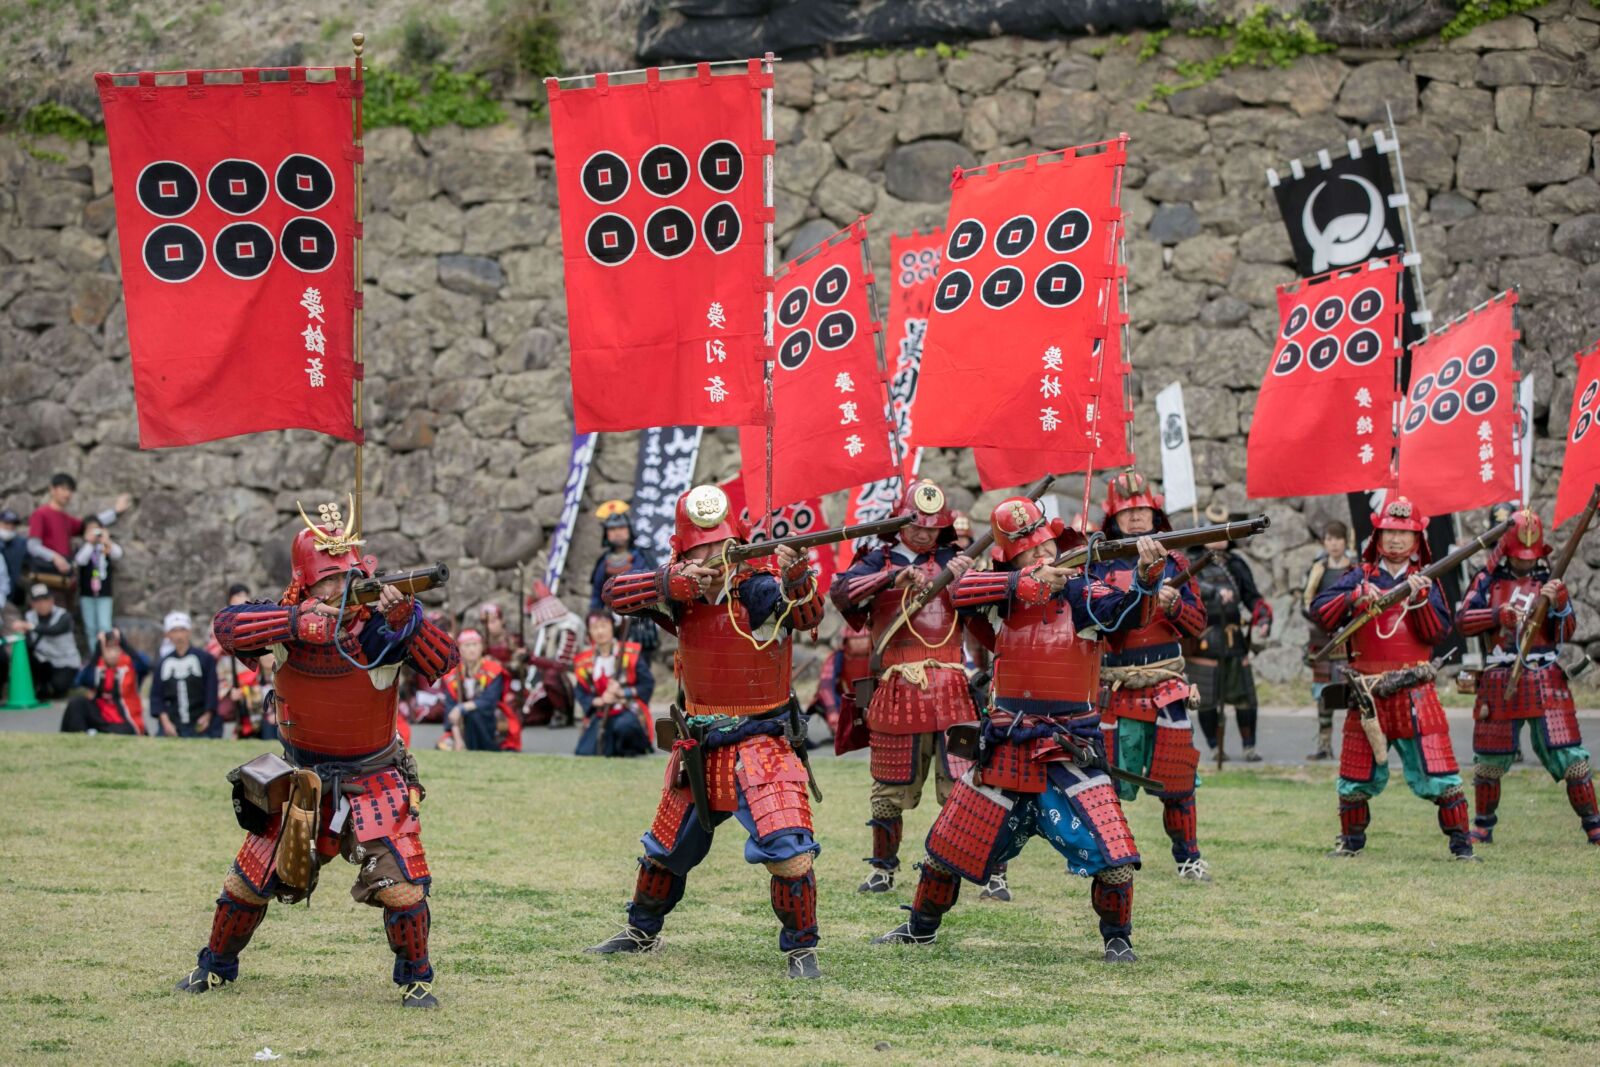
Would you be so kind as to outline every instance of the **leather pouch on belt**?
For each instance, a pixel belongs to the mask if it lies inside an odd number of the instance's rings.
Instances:
[[[284,817],[276,854],[276,872],[281,882],[295,889],[309,891],[312,886],[315,869],[315,847],[321,804],[321,781],[317,774],[301,768],[293,773],[289,800],[284,810]]]
[[[274,814],[281,811],[289,796],[294,768],[275,755],[268,752],[228,772],[227,779],[233,786],[233,806],[240,826],[249,832],[264,836]]]

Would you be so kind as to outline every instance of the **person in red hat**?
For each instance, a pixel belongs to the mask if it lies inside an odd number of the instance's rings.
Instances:
[[[870,733],[872,785],[868,826],[873,833],[869,875],[858,888],[863,893],[888,892],[894,884],[903,829],[903,812],[918,806],[931,769],[938,803],[943,804],[966,762],[951,759],[944,746],[945,727],[977,719],[964,668],[963,629],[948,586],[909,618],[902,618],[911,599],[948,566],[958,577],[971,567],[972,560],[956,548],[953,515],[942,489],[930,480],[909,483],[894,517],[910,516],[912,521],[878,546],[858,555],[851,567],[835,576],[829,597],[850,625],[869,626],[874,648],[893,630],[881,654],[880,673],[865,719]],[[1002,869],[984,892],[1002,900],[1010,898]]]
[[[1522,728],[1529,723],[1535,755],[1555,780],[1565,782],[1569,800],[1591,845],[1600,845],[1600,818],[1588,755],[1582,744],[1573,696],[1557,657],[1561,643],[1571,640],[1577,628],[1572,600],[1562,580],[1552,578],[1547,559],[1551,552],[1540,517],[1527,507],[1513,515],[1514,526],[1502,538],[1493,562],[1475,575],[1455,617],[1463,636],[1479,636],[1487,645],[1484,670],[1477,680],[1473,738],[1476,811],[1473,841],[1492,843],[1503,778],[1518,750]],[[1520,639],[1533,603],[1542,594],[1551,603],[1542,628],[1530,646],[1516,689],[1508,692],[1511,668],[1518,656]]]
[[[1163,822],[1180,879],[1211,881],[1210,869],[1198,846],[1196,800],[1198,752],[1188,708],[1189,689],[1180,641],[1198,637],[1206,629],[1206,612],[1192,578],[1174,589],[1168,583],[1189,565],[1185,555],[1169,551],[1163,564],[1156,606],[1146,623],[1107,637],[1101,679],[1101,723],[1108,755],[1123,769],[1161,781],[1166,788],[1156,795],[1163,805]],[[1109,539],[1171,531],[1163,500],[1140,472],[1131,468],[1111,479],[1104,508],[1104,532]],[[1090,574],[1116,589],[1130,589],[1136,578],[1135,563],[1123,559],[1093,563]],[[1135,800],[1139,786],[1121,781],[1116,786],[1123,802]]]
[[[733,815],[747,835],[745,861],[763,864],[770,872],[771,905],[781,924],[779,943],[790,978],[818,978],[815,857],[820,849],[813,833],[798,711],[791,688],[792,632],[816,627],[825,608],[806,557],[780,545],[773,564],[743,564],[729,571],[719,556],[725,546],[746,542],[750,534],[719,486],[701,485],[677,500],[671,561],[661,568],[613,576],[605,587],[604,600],[618,614],[654,619],[677,632],[679,706],[685,714],[690,735],[675,741],[656,817],[642,839],[644,850],[624,929],[587,951],[602,954],[651,952],[658,948],[663,921],[683,895],[687,875],[709,853],[715,827]],[[688,777],[694,765],[704,766],[703,780]],[[694,803],[697,792],[705,797],[705,813]]]
[[[355,901],[383,909],[383,926],[395,958],[393,973],[404,1007],[437,1007],[428,952],[430,876],[417,818],[422,795],[414,760],[397,738],[396,679],[403,665],[432,681],[454,670],[460,656],[453,640],[423,618],[420,603],[389,586],[372,606],[343,606],[348,580],[374,574],[376,559],[358,555],[359,533],[347,529],[336,505],[324,505],[320,524],[309,521],[292,543],[292,579],[279,602],[247,603],[220,609],[212,623],[223,653],[237,656],[249,666],[269,651],[275,656],[278,729],[288,764],[312,772],[297,779],[290,807],[314,812],[311,856],[286,849],[285,811],[268,812],[243,802],[237,785],[234,804],[239,820],[249,832],[222,886],[209,939],[192,971],[177,984],[180,991],[204,994],[236,979],[240,954],[263,918],[270,898],[291,904],[311,896],[319,868],[339,853],[360,868],[350,893]],[[286,862],[296,885],[280,876]],[[307,778],[320,780],[320,790],[311,788]]]
[[[1419,572],[1432,560],[1424,533],[1428,521],[1406,497],[1396,497],[1371,517],[1374,530],[1363,549],[1362,561],[1314,599],[1312,609],[1323,629],[1333,633],[1390,589],[1407,584],[1411,594],[1351,636],[1347,684],[1351,703],[1344,726],[1338,781],[1340,831],[1330,857],[1353,857],[1363,850],[1370,821],[1370,799],[1382,793],[1389,779],[1387,753],[1391,746],[1399,753],[1407,782],[1414,794],[1437,805],[1439,828],[1448,838],[1451,855],[1458,860],[1476,860],[1468,827],[1467,803],[1444,712],[1433,681],[1432,650],[1449,632],[1452,617],[1439,586]]]
[[[953,601],[960,610],[999,613],[990,708],[981,728],[978,763],[958,780],[932,826],[908,921],[876,939],[875,943],[932,945],[943,917],[957,902],[961,879],[984,885],[997,867],[1017,856],[1031,836],[1042,835],[1066,860],[1071,873],[1092,879],[1091,900],[1100,922],[1105,962],[1132,963],[1132,879],[1140,859],[1104,762],[1097,706],[1101,658],[1097,633],[1121,633],[1148,622],[1167,554],[1151,537],[1139,540],[1137,573],[1128,590],[1121,590],[1053,562],[1061,550],[1084,543],[1027,497],[1012,497],[995,506],[991,516],[996,571],[969,570],[956,585]]]

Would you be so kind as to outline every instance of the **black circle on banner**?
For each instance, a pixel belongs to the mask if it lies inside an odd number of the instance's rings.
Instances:
[[[1481,416],[1492,409],[1497,398],[1497,390],[1493,382],[1487,381],[1479,381],[1474,383],[1466,389],[1464,399],[1465,408],[1470,415]]]
[[[631,222],[622,215],[607,213],[596,217],[591,223],[585,235],[586,250],[592,259],[604,266],[616,266],[630,259],[636,248],[637,238]]]
[[[907,250],[900,255],[899,260],[899,265],[902,270],[910,270],[914,269],[917,263],[917,253],[913,250]]]
[[[610,204],[621,198],[627,191],[631,182],[631,175],[627,164],[621,156],[611,151],[602,150],[596,152],[585,161],[580,172],[580,184],[587,196],[593,201],[600,204]]]
[[[1425,400],[1434,387],[1435,380],[1433,375],[1425,375],[1413,383],[1410,396],[1411,400],[1419,403]]]
[[[136,182],[137,197],[141,205],[152,214],[162,218],[171,219],[181,217],[193,209],[199,198],[199,184],[194,174],[183,164],[172,161],[158,161],[149,164],[141,171]]]
[[[1580,414],[1578,419],[1575,423],[1571,437],[1571,441],[1575,443],[1584,437],[1592,425],[1594,418],[1593,412],[1584,409]]]
[[[720,140],[708,144],[701,152],[698,162],[699,175],[706,186],[717,192],[727,194],[737,188],[742,178],[744,163],[742,154],[732,141]]]
[[[1092,232],[1092,224],[1087,214],[1080,209],[1072,208],[1060,213],[1052,219],[1046,229],[1045,236],[1046,246],[1055,254],[1068,254],[1082,247],[1088,240]]]
[[[933,248],[924,248],[917,252],[917,259],[918,263],[924,266],[937,266],[939,259],[939,254],[937,250]]]
[[[1347,361],[1354,366],[1365,366],[1379,357],[1383,349],[1382,342],[1377,332],[1371,329],[1362,329],[1352,334],[1345,343],[1344,354]]]
[[[1460,395],[1452,391],[1443,391],[1435,395],[1429,406],[1429,416],[1437,423],[1444,425],[1453,421],[1462,410],[1462,401]]]
[[[1284,376],[1292,373],[1300,367],[1304,357],[1304,353],[1299,343],[1290,341],[1278,353],[1272,365],[1272,373],[1277,376]]]
[[[314,157],[302,154],[291,154],[280,163],[275,176],[275,187],[280,198],[301,211],[314,211],[326,205],[334,195],[335,185],[333,172],[325,163]]]
[[[841,310],[832,312],[822,317],[817,326],[816,340],[818,345],[825,350],[835,351],[847,345],[856,335],[856,322],[849,313]]]
[[[1437,372],[1437,383],[1440,388],[1448,388],[1454,385],[1461,377],[1464,371],[1464,364],[1460,358],[1451,358],[1446,361]]]
[[[780,327],[790,329],[798,325],[804,318],[810,304],[810,293],[808,288],[802,285],[790,289],[779,302],[777,308],[777,320]]]
[[[992,309],[999,309],[1009,306],[1021,296],[1026,286],[1025,279],[1020,269],[1013,266],[1001,266],[992,271],[984,281],[980,289],[980,296],[984,304]]]
[[[640,160],[638,170],[642,186],[653,195],[662,198],[673,196],[682,190],[687,183],[689,175],[689,163],[683,152],[673,146],[662,144],[649,149]],[[648,224],[646,238],[648,244]]]
[[[1593,403],[1596,398],[1597,393],[1600,393],[1600,378],[1589,383],[1586,387],[1581,397],[1579,404],[1580,408],[1587,408]]]
[[[1025,215],[1019,215],[1008,220],[997,229],[994,240],[995,250],[1003,258],[1013,258],[1027,251],[1032,244],[1037,234],[1037,225],[1032,217]]]
[[[206,257],[205,243],[195,231],[187,226],[169,223],[156,227],[144,241],[142,256],[148,271],[161,281],[175,283],[187,281],[201,269]]]
[[[265,201],[269,191],[270,183],[264,169],[253,161],[238,159],[224,159],[213,167],[207,176],[207,193],[217,207],[231,215],[242,216],[257,210]]]
[[[1314,371],[1321,372],[1328,370],[1338,359],[1340,348],[1337,338],[1325,335],[1310,344],[1307,350],[1307,362]]]
[[[1497,363],[1497,352],[1492,346],[1484,345],[1473,351],[1466,360],[1466,371],[1472,378],[1483,378],[1493,371]]]
[[[1296,305],[1291,311],[1284,324],[1280,335],[1285,338],[1292,338],[1306,326],[1310,318],[1310,311],[1303,305]]]
[[[796,370],[801,367],[809,355],[813,345],[812,335],[809,330],[801,329],[785,337],[777,349],[777,361],[781,367],[787,370]]]
[[[685,211],[677,207],[669,206],[654,211],[646,221],[644,232],[646,245],[660,259],[672,259],[680,257],[692,247],[695,237],[694,221]]]
[[[279,242],[280,253],[292,266],[304,272],[315,273],[328,269],[335,260],[337,251],[336,238],[331,228],[319,219],[308,217],[299,217],[289,221],[283,228]]]
[[[793,509],[788,517],[791,529],[794,534],[802,534],[811,531],[817,524],[817,517],[811,508],[807,506],[798,506]]]
[[[1312,321],[1320,330],[1327,331],[1333,329],[1342,320],[1344,312],[1344,301],[1336,296],[1327,298],[1318,303],[1312,315]]]
[[[813,295],[818,305],[831,306],[838,304],[848,292],[850,281],[849,272],[841,265],[835,265],[822,272],[815,281],[812,288]]]
[[[1356,294],[1350,301],[1349,311],[1352,319],[1359,324],[1367,324],[1382,311],[1384,302],[1382,293],[1375,288],[1367,288]]]
[[[983,247],[986,234],[983,226],[977,219],[964,219],[952,229],[947,239],[947,245],[944,257],[947,261],[958,262],[966,260],[977,254]]]
[[[957,269],[942,275],[936,280],[936,291],[933,303],[936,310],[947,313],[955,311],[961,307],[971,295],[974,285],[971,275],[964,270]]]
[[[707,211],[702,220],[702,235],[706,243],[715,254],[721,254],[736,246],[742,231],[742,224],[736,209],[730,202],[724,201],[715,205]]]
[[[1426,420],[1428,412],[1427,404],[1417,403],[1408,412],[1403,427],[1404,432],[1409,434],[1419,428]]]
[[[260,277],[270,267],[274,254],[273,236],[264,227],[252,222],[237,222],[224,227],[214,239],[212,253],[219,267],[230,277],[246,280]]]
[[[1074,303],[1082,294],[1084,287],[1082,274],[1075,265],[1069,262],[1058,262],[1041,271],[1034,284],[1034,293],[1041,304],[1051,308],[1062,308]]]

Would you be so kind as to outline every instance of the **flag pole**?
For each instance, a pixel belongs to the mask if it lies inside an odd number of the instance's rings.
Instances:
[[[773,454],[775,421],[774,398],[774,296],[772,280],[775,274],[774,155],[768,151],[763,157],[764,197],[766,220],[763,225],[765,240],[765,272],[767,280],[764,332],[766,355],[763,368],[765,429],[764,525],[770,538],[773,526]],[[774,138],[773,113],[773,88],[769,85],[762,90],[763,108],[762,125],[764,142],[771,144]],[[775,55],[769,50],[763,58],[763,69],[770,79],[774,72]]]
[[[351,37],[354,56],[352,79],[353,85],[354,204],[353,275],[355,298],[353,329],[353,424],[356,433],[355,442],[353,509],[351,530],[361,532],[364,507],[364,397],[363,390],[364,368],[363,303],[364,272],[362,231],[364,218],[363,175],[363,63],[365,34],[357,31]]]

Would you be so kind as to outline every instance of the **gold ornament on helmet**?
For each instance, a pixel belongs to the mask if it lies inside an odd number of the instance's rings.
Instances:
[[[943,492],[937,485],[926,481],[917,485],[913,492],[913,504],[917,511],[925,515],[936,515],[943,509],[945,502],[945,496]]]
[[[730,503],[725,493],[720,487],[713,485],[700,485],[690,490],[685,503],[686,514],[694,525],[702,529],[712,529],[725,520],[730,510]]]
[[[343,555],[354,550],[364,544],[358,530],[346,529],[346,521],[337,502],[324,503],[318,506],[319,522],[313,522],[306,513],[302,505],[297,500],[297,508],[304,523],[313,533],[317,549],[333,556]],[[353,493],[347,497],[349,513],[354,514]]]
[[[1535,547],[1540,542],[1542,534],[1541,524],[1535,512],[1528,508],[1524,508],[1519,512],[1517,517],[1522,521],[1517,524],[1517,538],[1522,545],[1529,548]]]

